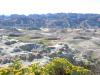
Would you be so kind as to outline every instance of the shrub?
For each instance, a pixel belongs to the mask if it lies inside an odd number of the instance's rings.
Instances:
[[[0,75],[89,75],[89,70],[85,69],[82,67],[75,66],[73,65],[65,59],[63,58],[54,58],[52,61],[47,64],[43,66],[41,66],[37,63],[34,63],[28,66],[29,67],[22,66],[22,64],[19,60],[19,59],[14,60],[12,64],[10,66],[6,67],[0,68]]]
[[[65,59],[63,58],[56,58],[54,59],[49,63],[46,65],[45,66],[44,70],[43,75],[88,75],[89,71],[90,70],[85,69],[82,67],[75,66],[73,65]]]

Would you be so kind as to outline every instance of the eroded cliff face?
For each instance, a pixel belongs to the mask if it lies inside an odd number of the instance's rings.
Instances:
[[[100,15],[98,14],[86,14],[70,13],[58,13],[56,14],[45,14],[41,15],[35,14],[27,16],[23,15],[16,15],[18,14],[14,15],[8,16],[1,15],[0,18],[0,28],[8,28],[12,29],[10,28],[14,28],[18,27],[16,28],[32,29],[38,29],[42,27],[45,28],[49,27],[47,28],[58,28],[58,29],[70,27],[73,28],[87,28],[100,27]]]

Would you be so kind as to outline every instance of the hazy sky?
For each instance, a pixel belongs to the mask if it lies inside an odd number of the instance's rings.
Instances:
[[[39,14],[52,13],[57,13],[61,12],[70,13],[70,12],[77,13],[100,13],[100,0],[0,0],[0,14],[7,14],[5,15],[14,14],[27,14],[25,15],[32,14],[37,14],[35,13]]]

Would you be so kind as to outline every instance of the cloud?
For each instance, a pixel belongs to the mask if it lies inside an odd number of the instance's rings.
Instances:
[[[47,13],[51,13],[66,12],[72,12],[87,13],[100,13],[99,9],[100,7],[100,1],[98,0],[90,0],[92,1],[88,0],[0,0],[0,14],[9,14],[7,15],[12,14],[27,14],[25,15],[29,14],[38,13],[38,14],[45,13],[43,14]]]

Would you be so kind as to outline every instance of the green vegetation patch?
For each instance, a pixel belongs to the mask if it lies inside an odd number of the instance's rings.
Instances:
[[[34,63],[30,65],[27,67],[23,66],[21,62],[20,63],[19,59],[14,60],[12,64],[8,67],[6,67],[0,68],[0,75],[89,75],[89,73],[90,71],[82,67],[75,66],[65,59],[63,58],[54,58],[52,61],[47,64],[43,66],[41,66],[37,63]]]

